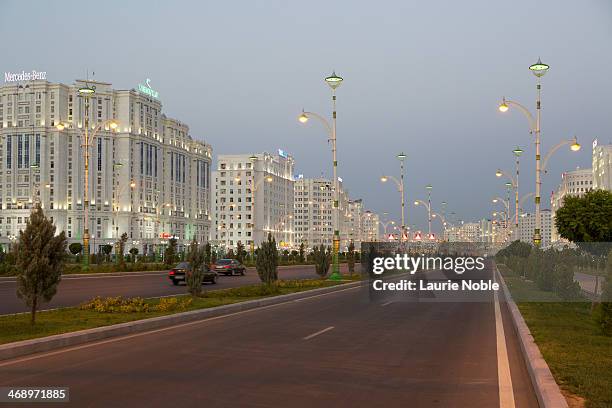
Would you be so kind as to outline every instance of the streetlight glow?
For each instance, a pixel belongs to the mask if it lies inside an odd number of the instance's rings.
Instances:
[[[397,155],[397,157],[399,160],[403,160],[407,157],[405,153],[401,152],[401,153]]]
[[[86,86],[78,89],[78,91],[79,95],[83,96],[87,96],[91,95],[95,93],[95,86],[91,86],[91,87]]]
[[[302,123],[306,123],[309,119],[307,115],[306,115],[304,111],[299,115],[298,120],[298,121]]]
[[[572,144],[570,146],[570,150],[576,152],[580,150],[581,149],[581,145],[577,142],[577,138],[574,138],[574,140]]]
[[[57,129],[61,131],[64,130],[65,126],[62,122],[61,122],[57,124],[56,127]]]
[[[523,151],[518,145],[513,151],[514,155],[518,157],[523,153]]]
[[[497,178],[498,177],[500,177],[504,174],[503,173],[502,171],[498,169],[495,174]]]
[[[499,111],[503,113],[503,112],[507,112],[509,109],[509,107],[506,102],[505,99],[503,99],[501,104],[498,107]]]
[[[388,181],[388,177],[386,176],[381,176],[380,180],[384,183]]]

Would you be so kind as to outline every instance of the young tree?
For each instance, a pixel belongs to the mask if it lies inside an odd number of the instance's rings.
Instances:
[[[233,259],[235,258],[235,254],[234,253],[233,248],[230,248],[227,253],[226,256],[226,258]]]
[[[104,254],[107,261],[110,259],[110,255],[112,251],[113,247],[109,244],[106,244],[102,246],[102,251]]]
[[[355,267],[355,247],[353,241],[351,241],[348,247],[347,262],[349,273],[352,277]]]
[[[170,238],[168,242],[168,245],[165,250],[164,255],[164,263],[169,266],[173,265],[174,264],[177,252],[177,240],[174,238]]]
[[[187,260],[189,263],[189,270],[186,271],[186,283],[189,291],[192,296],[200,296],[202,289],[202,285],[204,270],[203,270],[205,259],[205,251],[200,247],[194,235],[187,254]]]
[[[303,242],[300,244],[299,251],[299,261],[300,263],[304,263],[305,261],[305,245]]]
[[[46,218],[41,207],[37,205],[32,211],[30,216],[26,223],[26,229],[19,232],[19,240],[16,247],[18,273],[17,278],[17,296],[25,301],[31,311],[31,325],[35,323],[36,311],[42,301],[48,302],[52,299],[56,292],[60,281],[66,254],[67,239],[63,230],[59,235],[55,235],[56,228],[50,220]]]
[[[82,244],[77,242],[73,243],[71,243],[68,247],[69,251],[74,255],[76,255],[80,254],[83,248]]]
[[[131,255],[132,263],[135,263],[136,261],[136,256],[137,256],[139,252],[138,248],[134,247],[130,249],[129,252]]]
[[[211,244],[207,242],[204,247],[204,252],[205,256],[204,258],[205,266],[207,270],[211,267],[210,266],[213,261],[212,249]]]
[[[328,273],[331,262],[332,257],[330,248],[326,248],[322,243],[319,247],[314,246],[312,255],[315,266],[316,273],[323,279]]]
[[[274,240],[271,234],[269,234],[266,242],[262,242],[257,252],[256,267],[259,276],[262,282],[269,285],[278,280],[277,265],[278,267],[278,255],[275,238]]]
[[[128,237],[127,233],[124,232],[121,236],[119,240],[116,244],[116,260],[117,264],[119,264],[121,268],[125,268],[125,261],[124,256],[125,248],[127,241]]]
[[[244,263],[245,258],[247,253],[246,252],[244,244],[240,241],[237,244],[236,255],[235,259],[242,263]]]
[[[573,300],[578,298],[580,293],[580,284],[574,280],[574,272],[572,267],[565,263],[558,263],[554,268],[554,278],[553,288],[562,300]]]

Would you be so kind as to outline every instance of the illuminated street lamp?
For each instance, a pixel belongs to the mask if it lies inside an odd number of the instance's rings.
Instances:
[[[401,210],[401,232],[400,241],[404,240],[406,222],[405,219],[405,205],[404,172],[404,162],[407,156],[402,152],[397,155],[397,157],[400,162],[400,180],[392,176],[386,176],[384,175],[380,178],[381,182],[385,183],[390,179],[396,183],[398,190],[400,194]]]
[[[340,228],[339,189],[337,171],[337,165],[336,126],[336,120],[337,116],[336,109],[336,89],[343,83],[343,78],[337,75],[334,71],[331,75],[325,78],[325,81],[332,91],[332,121],[331,125],[324,117],[315,113],[303,111],[297,119],[302,123],[306,123],[310,117],[315,117],[325,126],[328,132],[331,144],[333,165],[334,210],[335,216],[334,222],[333,251],[332,260],[333,264],[332,268],[332,272],[329,279],[334,280],[340,280],[341,276],[339,270],[339,260],[338,256],[340,244]]]
[[[535,119],[529,110],[522,105],[516,102],[507,100],[504,98],[498,108],[502,112],[507,112],[510,105],[517,107],[525,114],[529,122],[530,128],[530,132],[535,134],[536,181],[535,202],[535,226],[534,230],[533,241],[536,246],[540,246],[541,242],[541,230],[540,207],[541,174],[540,151],[540,145],[541,141],[540,137],[541,121],[541,87],[540,78],[546,74],[550,67],[546,64],[542,63],[540,57],[537,62],[529,67],[530,71],[537,77],[536,88],[537,92],[536,101],[536,115]]]
[[[95,93],[95,86],[86,85],[77,89],[78,95],[84,98],[84,130],[79,129],[80,134],[82,141],[84,161],[84,195],[83,199],[84,217],[83,246],[84,253],[82,267],[83,270],[89,270],[89,253],[90,255],[89,242],[90,237],[89,232],[89,171],[90,149],[96,136],[99,131],[107,126],[112,130],[116,130],[118,126],[117,120],[112,119],[98,123],[91,133],[90,131],[89,118],[90,99]],[[56,126],[56,130],[63,131],[66,127],[65,123],[60,122]]]

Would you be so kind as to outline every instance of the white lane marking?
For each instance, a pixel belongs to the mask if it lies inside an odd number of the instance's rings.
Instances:
[[[496,330],[497,358],[499,397],[499,404],[500,408],[514,408],[515,404],[513,388],[511,374],[509,365],[509,361],[503,324],[497,291],[494,291],[495,324]],[[495,270],[493,274],[494,281],[496,281]]]
[[[26,357],[4,362],[0,362],[0,367],[11,365],[41,358],[61,354],[68,352],[120,341],[143,336],[195,325],[239,315],[272,308],[293,303],[293,301],[284,302],[272,305],[264,306],[214,317],[204,319],[180,324],[168,327],[138,333],[121,337],[114,338],[67,348],[60,350]],[[311,296],[303,299],[314,299],[320,297],[336,294],[352,290],[361,288],[361,286],[356,286],[327,293]]]
[[[334,329],[334,326],[329,326],[331,327],[328,327],[319,331],[309,335],[303,338],[303,340],[308,340],[317,336],[324,333]]]
[[[390,301],[386,302],[382,304],[381,303],[381,307],[387,306],[388,305],[392,303],[393,303],[393,301]]]

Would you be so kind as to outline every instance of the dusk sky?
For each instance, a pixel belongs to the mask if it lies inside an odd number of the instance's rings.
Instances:
[[[331,92],[322,79],[334,70],[345,79],[338,91],[338,141],[339,173],[353,198],[363,198],[368,208],[399,220],[399,196],[394,186],[380,184],[380,174],[400,175],[396,153],[406,152],[407,203],[426,198],[425,185],[431,182],[434,211],[444,199],[460,220],[476,220],[492,214],[491,197],[504,194],[503,181],[494,177],[496,168],[514,170],[513,147],[523,147],[520,186],[521,194],[534,190],[534,148],[525,117],[514,109],[502,115],[496,108],[502,96],[519,101],[535,111],[535,78],[527,68],[539,58],[552,67],[542,81],[542,155],[557,142],[577,135],[583,149],[576,154],[562,149],[552,159],[543,180],[542,199],[544,209],[563,171],[591,167],[591,146],[594,138],[605,144],[612,142],[612,2],[608,0],[472,1],[227,1],[223,2],[77,1],[24,2],[3,0],[0,15],[0,35],[3,41],[0,71],[45,70],[49,81],[69,83],[95,70],[95,79],[112,83],[118,89],[134,88],[148,77],[160,96],[165,114],[189,124],[193,137],[210,142],[216,154],[285,150],[296,158],[296,172],[309,176],[331,175],[331,154],[324,128],[313,120],[304,126],[296,120],[302,108],[331,116]],[[426,210],[408,206],[408,222],[426,229]]]

